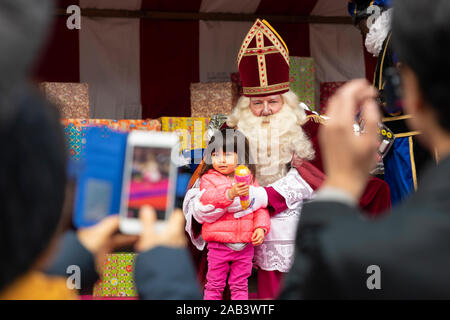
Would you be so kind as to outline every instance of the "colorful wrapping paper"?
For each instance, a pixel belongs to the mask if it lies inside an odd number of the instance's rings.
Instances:
[[[137,297],[137,293],[134,280],[134,266],[136,254],[132,253],[117,253],[113,254],[107,254],[105,258],[103,273],[100,280],[95,284],[93,295],[95,297]]]
[[[180,151],[206,148],[207,142],[206,144],[205,133],[208,128],[210,118],[198,117],[163,117],[159,119],[161,123],[161,130],[164,132],[176,132],[180,137],[180,144],[181,142]]]
[[[222,83],[191,83],[190,89],[191,95],[191,117],[210,117],[215,114],[230,114],[239,97],[239,92],[238,85],[233,82],[226,82]]]
[[[46,82],[40,83],[40,88],[47,99],[55,105],[56,105],[60,112],[62,118],[89,118],[90,116],[89,94],[88,85],[87,83],[66,83]]]
[[[64,133],[66,140],[66,147],[68,152],[71,159],[78,161],[84,157],[85,152],[86,140],[86,136],[87,126],[77,126],[71,123],[64,125]]]
[[[322,82],[320,85],[320,108],[319,113],[321,114],[325,114],[326,112],[326,107],[329,99],[340,87],[346,83],[347,82]]]
[[[61,119],[62,123],[66,126],[70,124],[81,127],[90,126],[94,125],[97,126],[106,126],[112,129],[128,131],[134,130],[161,131],[161,125],[159,121],[154,119],[140,120],[121,120],[99,119]]]
[[[290,90],[297,94],[299,101],[305,103],[311,110],[315,110],[315,67],[313,58],[305,57],[298,57],[290,56]]]
[[[150,119],[148,120],[120,120],[98,119],[61,119],[67,144],[68,153],[72,159],[77,161],[83,158],[86,141],[86,131],[88,126],[104,126],[112,129],[126,131],[138,130],[157,131],[161,131],[161,125],[159,121]]]

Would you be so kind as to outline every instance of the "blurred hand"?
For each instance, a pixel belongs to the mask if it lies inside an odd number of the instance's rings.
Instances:
[[[163,230],[159,233],[155,230],[156,214],[155,210],[149,206],[141,207],[139,218],[143,226],[142,232],[136,244],[136,250],[141,252],[149,250],[157,246],[162,246],[176,248],[181,248],[186,247],[187,243],[184,230],[185,222],[184,216],[181,210],[177,209],[172,213]]]
[[[85,248],[93,254],[97,266],[97,270],[102,270],[105,255],[118,249],[128,247],[134,245],[138,239],[138,236],[130,235],[126,235],[119,233],[119,215],[113,215],[105,218],[95,225],[87,228],[78,229],[77,234],[78,238]]]
[[[265,233],[264,229],[260,228],[258,228],[253,232],[251,240],[253,245],[256,246],[258,246],[262,244],[264,240]]]
[[[329,101],[327,109],[327,114],[330,118],[325,126],[320,129],[319,139],[324,162],[324,166],[327,177],[323,185],[343,190],[354,196],[355,200],[359,199],[366,185],[370,170],[374,167],[376,156],[378,140],[377,128],[380,120],[380,112],[375,100],[377,93],[376,89],[365,80],[355,80],[343,86]],[[362,117],[365,121],[364,133],[359,136],[355,135],[353,129],[356,114],[360,107],[362,111]]]

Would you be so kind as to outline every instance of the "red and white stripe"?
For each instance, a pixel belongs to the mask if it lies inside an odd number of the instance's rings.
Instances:
[[[237,72],[236,56],[242,41],[253,22],[209,21],[170,21],[124,18],[101,18],[83,17],[80,31],[66,29],[66,17],[58,17],[47,45],[38,64],[35,74],[36,79],[40,81],[71,82],[89,82],[91,105],[91,117],[116,119],[135,118],[156,118],[162,116],[190,116],[190,96],[189,87],[192,82],[229,81],[231,72]],[[363,42],[359,31],[350,25],[271,23],[287,44],[291,56],[312,56],[316,63],[317,89],[321,82],[343,81],[363,77],[373,78],[374,60],[363,50]],[[86,8],[192,12],[217,12],[259,14],[292,15],[347,16],[347,0],[189,0],[173,0],[169,1],[149,0],[59,0],[59,6],[64,7],[74,4]]]

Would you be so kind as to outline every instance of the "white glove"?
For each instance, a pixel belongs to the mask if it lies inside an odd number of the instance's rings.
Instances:
[[[227,207],[227,211],[231,213],[235,213],[243,210],[242,209],[241,203],[239,197],[235,197],[233,203],[229,206]]]
[[[237,212],[234,215],[235,218],[240,218],[249,214],[261,208],[266,208],[268,204],[268,196],[266,190],[262,187],[258,187],[250,186],[249,191],[249,197],[250,203],[249,207],[245,210]]]
[[[214,222],[220,218],[226,211],[226,209],[216,208],[212,205],[203,205],[200,200],[201,197],[206,190],[202,190],[191,200],[194,201],[194,211],[193,215],[195,219],[201,224],[205,223],[210,223]]]

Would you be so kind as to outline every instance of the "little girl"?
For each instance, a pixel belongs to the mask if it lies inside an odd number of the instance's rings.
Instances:
[[[234,218],[234,213],[227,212],[213,223],[204,223],[202,227],[202,237],[207,243],[208,253],[207,257],[208,263],[207,282],[205,286],[204,299],[209,300],[221,300],[229,272],[228,283],[230,287],[232,300],[248,300],[248,279],[251,275],[254,252],[254,247],[262,244],[265,235],[270,231],[270,217],[267,209],[259,209],[241,218]],[[235,201],[239,201],[239,196],[248,195],[249,186],[244,183],[234,183],[234,173],[237,166],[243,164],[247,166],[251,172],[255,172],[255,167],[250,157],[248,141],[241,132],[231,129],[225,129],[218,132],[212,137],[206,150],[205,165],[201,173],[200,189],[205,191],[199,200],[205,205],[211,204],[215,207],[225,209]],[[257,182],[252,178],[252,185],[257,186]],[[237,147],[242,147],[242,151]]]

